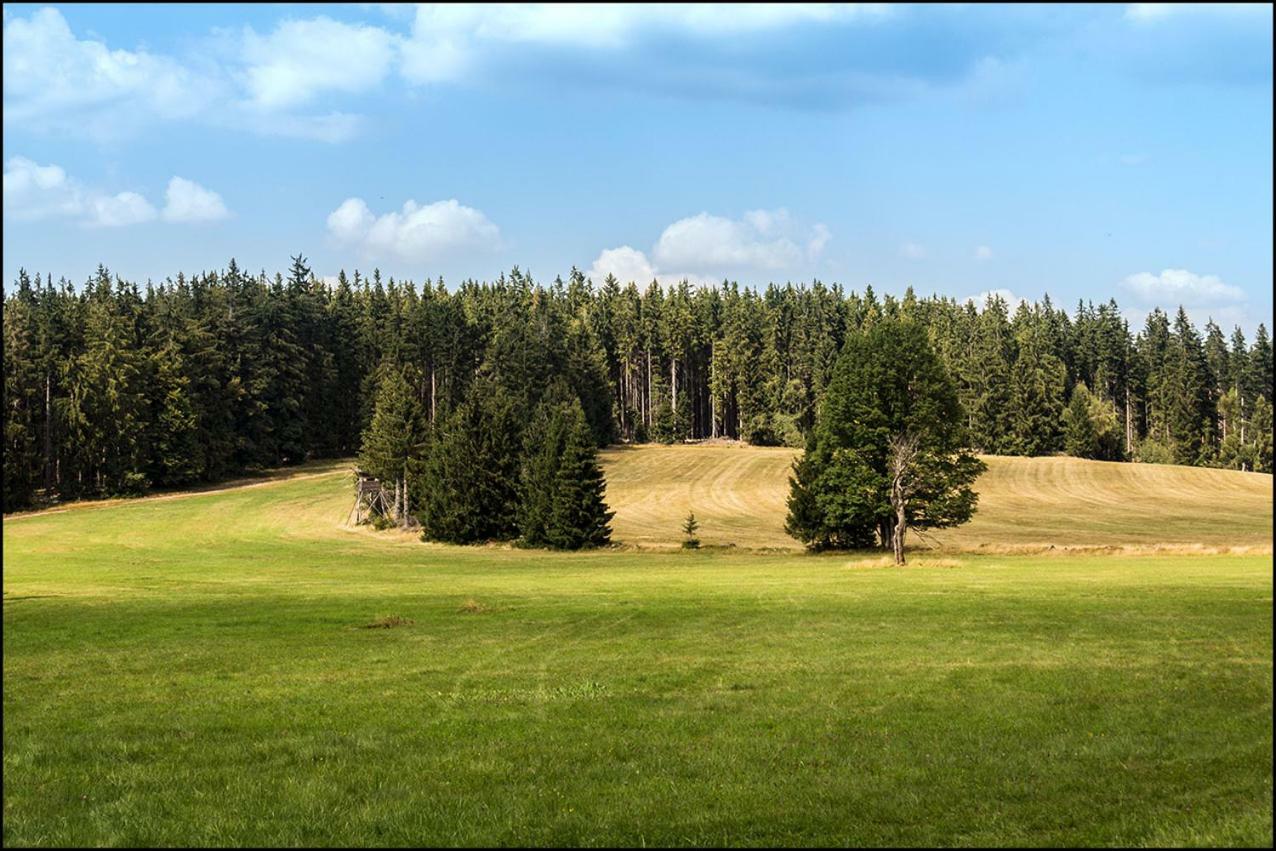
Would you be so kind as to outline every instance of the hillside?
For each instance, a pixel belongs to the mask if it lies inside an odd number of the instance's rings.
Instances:
[[[1075,548],[1229,548],[1270,553],[1273,528],[1272,475],[1189,467],[1090,461],[1066,457],[1027,458],[985,456],[989,469],[977,482],[981,507],[967,526],[912,538],[911,546],[987,552]],[[617,543],[644,548],[672,548],[682,540],[681,525],[689,509],[696,512],[703,544],[754,550],[801,550],[783,530],[792,449],[722,443],[678,446],[615,447],[601,453],[607,480],[607,502],[615,512],[612,537]],[[274,479],[218,486],[224,498],[208,504],[197,491],[130,500],[77,503],[54,511],[93,512],[112,506],[112,516],[128,520],[117,532],[122,546],[131,538],[129,524],[163,522],[177,534],[199,540],[225,533],[209,519],[209,505],[217,505],[216,517],[234,505],[254,508],[236,520],[240,531],[312,538],[347,537],[352,530],[340,528],[349,510],[349,462],[322,462],[280,472]],[[271,487],[272,481],[314,480],[312,485],[298,490]],[[8,516],[6,523],[23,524],[50,512]],[[161,515],[156,514],[159,502],[176,502]]]
[[[1193,546],[1270,548],[1273,525],[1272,476],[1214,469],[1090,461],[1067,457],[1030,458],[985,457],[989,470],[977,481],[981,505],[975,519],[967,526],[926,536],[930,544],[952,549]],[[673,546],[680,540],[679,526],[690,509],[701,522],[700,537],[704,543],[753,548],[799,548],[783,531],[790,462],[795,450],[729,444],[609,449],[603,454],[608,482],[607,500],[617,514],[613,524],[616,540],[640,546]]]
[[[1271,558],[1265,555],[919,554],[900,570],[863,555],[621,549],[578,553],[423,544],[410,536],[341,527],[350,505],[347,463],[332,461],[221,489],[77,506],[4,519],[4,846],[453,846],[939,846],[1271,846]],[[995,459],[985,486],[991,507],[975,532],[1000,540],[1055,534],[1088,541],[1158,519],[1133,512],[1122,488],[1157,487],[1141,508],[1179,505],[1157,529],[1182,537],[1209,530],[1207,507],[1218,494],[1239,505],[1251,479],[1202,472]],[[703,446],[610,451],[618,536],[636,538],[646,522],[654,540],[694,497],[709,541],[787,543],[778,532],[786,452]],[[1255,499],[1234,526],[1245,541],[1270,522],[1270,505]],[[1007,526],[1017,503],[1026,526]]]

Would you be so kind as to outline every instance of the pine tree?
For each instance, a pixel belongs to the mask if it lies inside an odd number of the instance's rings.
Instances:
[[[597,449],[578,401],[559,409],[563,422],[564,440],[562,454],[555,479],[555,486],[546,538],[549,545],[561,549],[604,546],[610,541],[610,521],[614,514],[604,503],[605,482],[597,457]]]

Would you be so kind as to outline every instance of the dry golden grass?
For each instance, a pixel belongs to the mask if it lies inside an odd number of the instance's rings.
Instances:
[[[1272,532],[1272,476],[1202,468],[1089,461],[1067,457],[1024,458],[984,457],[989,468],[976,485],[981,505],[973,522],[955,529],[910,537],[911,548],[1010,554],[1095,552],[1185,554],[1270,553]],[[677,547],[681,540],[680,526],[688,511],[694,511],[700,523],[699,537],[706,546],[734,545],[751,549],[799,549],[783,530],[790,465],[797,450],[716,444],[612,449],[603,453],[615,540],[626,545],[655,548]]]
[[[997,555],[1138,554],[1270,554],[1272,550],[1272,476],[1192,467],[1087,461],[1068,457],[1024,458],[985,456],[989,469],[976,484],[981,504],[973,522],[959,528],[909,537],[912,552],[975,552]],[[607,502],[615,512],[612,541],[624,548],[678,550],[683,539],[681,524],[690,510],[699,520],[702,548],[795,551],[801,547],[783,531],[790,466],[797,450],[722,443],[614,448],[601,452],[607,482]],[[321,538],[390,551],[424,546],[416,532],[344,526],[353,499],[348,484],[350,461],[318,463],[208,490],[135,499],[77,503],[49,511],[7,516],[5,523],[21,523],[62,511],[117,510],[132,521],[119,526],[118,546],[132,547],[138,530],[161,519],[174,540],[214,543],[217,515],[233,512],[242,531],[279,535],[295,540]],[[307,479],[326,480],[323,488],[281,489],[274,486]],[[71,543],[54,537],[43,542],[46,554],[56,555]],[[217,490],[227,498],[219,502],[189,501]]]

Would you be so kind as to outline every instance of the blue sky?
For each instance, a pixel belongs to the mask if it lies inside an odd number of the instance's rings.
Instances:
[[[21,266],[82,282],[99,263],[140,280],[222,267],[232,255],[247,269],[283,270],[291,253],[304,252],[319,275],[376,267],[397,277],[491,278],[516,263],[546,282],[576,265],[598,280],[610,270],[625,280],[838,281],[848,288],[970,297],[996,290],[1064,303],[1113,297],[1137,320],[1155,303],[1251,330],[1272,317],[1272,6],[897,6],[816,4],[736,7],[267,5],[261,6],[8,6],[4,7],[4,281],[11,282]]]

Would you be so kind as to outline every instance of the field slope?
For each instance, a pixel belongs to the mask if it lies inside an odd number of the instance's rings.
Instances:
[[[975,485],[981,499],[975,519],[965,526],[913,540],[919,546],[940,546],[948,550],[1029,550],[1096,547],[1247,548],[1270,552],[1273,527],[1271,475],[1202,468],[1090,461],[1067,457],[1030,458],[984,457],[989,469]],[[700,538],[707,544],[757,548],[797,549],[799,545],[783,530],[790,464],[797,453],[792,449],[713,444],[697,446],[651,446],[611,449],[604,453],[610,505],[617,511],[614,526],[617,540],[641,546],[676,546],[682,537],[679,528],[689,510],[701,521]]]
[[[641,465],[704,463],[719,504],[703,506],[707,539],[741,543],[737,551],[615,550],[567,555],[502,547],[455,548],[342,526],[350,500],[344,465],[315,466],[265,484],[7,517],[3,527],[4,845],[1156,845],[1270,845],[1272,841],[1272,557],[1258,554],[920,554],[903,570],[861,555],[744,551],[745,544],[770,545],[775,532],[747,539],[782,485],[749,464],[749,449],[690,447],[611,452],[612,490],[624,536],[643,528],[644,499],[670,502],[669,493],[642,483]],[[1098,537],[1110,512],[1095,506],[1087,522],[1070,507],[1068,522]],[[1194,517],[1160,525],[1164,533],[1192,538]],[[767,449],[752,462],[783,474],[782,453]],[[1270,502],[1241,534],[1248,541],[1271,519]],[[736,478],[714,459],[730,450]],[[1004,544],[1016,529],[986,532]]]

